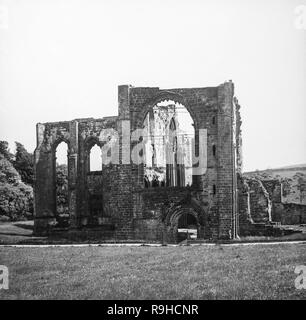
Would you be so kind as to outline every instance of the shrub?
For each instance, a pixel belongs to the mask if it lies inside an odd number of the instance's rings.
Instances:
[[[15,184],[15,185],[21,182],[21,178],[19,174],[10,161],[7,159],[1,154],[0,155],[0,183],[4,183]]]
[[[33,218],[33,188],[22,183],[15,185],[10,184],[6,183],[0,183],[0,215],[8,217],[13,221],[21,220],[26,219]]]
[[[0,221],[7,221],[8,219],[14,221],[26,219],[33,218],[33,188],[21,182],[21,178],[19,174],[12,164],[4,155],[0,154]]]
[[[33,186],[34,182],[34,159],[33,154],[29,153],[21,143],[15,141],[16,147],[15,160],[13,161],[13,165],[20,175],[23,182],[32,186]]]

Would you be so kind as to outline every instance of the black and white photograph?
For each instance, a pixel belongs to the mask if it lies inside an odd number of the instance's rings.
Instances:
[[[115,319],[173,316],[204,318],[205,302],[215,300],[306,300],[306,0],[32,0],[0,0],[0,303],[9,300],[99,300],[101,304],[100,316]]]

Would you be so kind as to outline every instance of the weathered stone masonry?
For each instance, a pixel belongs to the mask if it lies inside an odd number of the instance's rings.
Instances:
[[[69,228],[66,232],[77,230],[86,232],[91,229],[98,230],[103,238],[161,240],[165,232],[169,242],[177,242],[177,229],[184,219],[192,221],[198,231],[198,238],[209,239],[226,239],[238,237],[239,229],[239,203],[247,200],[239,200],[239,196],[237,176],[241,173],[242,158],[241,153],[240,107],[234,95],[234,84],[230,81],[216,87],[162,90],[156,87],[134,87],[126,85],[118,86],[118,116],[98,119],[93,118],[51,123],[37,124],[37,147],[35,151],[35,233],[40,234],[56,231],[53,225],[57,218],[55,170],[56,163],[55,154],[57,145],[64,141],[68,147]],[[183,105],[188,111],[193,121],[195,140],[195,154],[199,155],[199,129],[207,129],[207,169],[205,174],[194,176],[192,186],[166,186],[151,188],[146,188],[144,184],[144,165],[132,163],[126,156],[138,142],[127,139],[122,133],[123,127],[129,123],[130,132],[143,128],[146,115],[158,102],[170,100]],[[89,150],[96,144],[101,147],[108,143],[119,146],[119,163],[103,164],[102,172],[89,172]],[[122,150],[131,150],[126,153]]]

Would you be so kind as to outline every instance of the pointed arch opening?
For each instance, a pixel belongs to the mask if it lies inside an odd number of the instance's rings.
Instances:
[[[144,183],[145,187],[183,187],[192,185],[192,148],[194,143],[195,135],[194,123],[192,118],[185,106],[178,102],[166,99],[157,103],[150,108],[144,120],[144,130],[145,134],[144,139],[145,143],[144,152]]]
[[[100,224],[103,214],[103,189],[102,156],[102,146],[97,138],[89,138],[86,144],[86,155],[87,177],[86,181],[87,193],[86,195],[87,199],[87,208],[86,208],[88,215],[86,225],[90,226],[94,226]]]
[[[65,141],[61,141],[55,148],[55,175],[56,193],[55,191],[56,197],[56,218],[58,223],[60,227],[67,227],[69,224],[69,201],[68,196],[69,198],[68,185],[68,145]]]
[[[102,154],[101,147],[96,144],[94,144],[89,151],[89,172],[103,171],[102,170]]]

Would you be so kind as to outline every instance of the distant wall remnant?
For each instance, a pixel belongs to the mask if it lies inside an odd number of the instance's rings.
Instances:
[[[257,224],[272,224],[279,223],[283,225],[297,225],[306,223],[306,207],[304,194],[306,179],[306,167],[299,166],[286,168],[274,169],[244,173],[239,182],[245,187],[239,189],[242,194],[239,201],[240,205],[239,211],[240,213],[241,234],[248,234],[254,232],[254,226]]]

